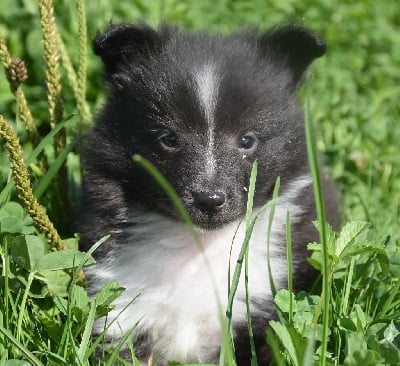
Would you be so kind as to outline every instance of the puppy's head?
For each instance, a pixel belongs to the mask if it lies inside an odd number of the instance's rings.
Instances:
[[[175,28],[164,25],[157,31],[145,25],[114,25],[94,39],[94,51],[102,58],[109,87],[109,97],[93,132],[85,167],[93,173],[120,182],[128,202],[139,202],[157,211],[176,216],[174,207],[163,191],[132,159],[133,154],[140,154],[151,161],[175,188],[195,224],[206,229],[218,227],[242,216],[246,209],[247,191],[252,164],[257,158],[259,165],[255,197],[255,205],[262,205],[269,197],[276,179],[279,175],[284,183],[306,171],[307,167],[302,114],[297,106],[295,95],[311,62],[325,52],[325,43],[309,30],[298,26],[275,28],[260,36],[249,29],[226,37],[207,34],[188,34]]]

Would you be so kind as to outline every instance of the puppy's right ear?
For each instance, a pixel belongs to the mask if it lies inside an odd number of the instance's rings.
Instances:
[[[101,57],[105,67],[106,75],[110,77],[124,66],[134,65],[141,62],[152,54],[159,52],[161,48],[163,35],[146,24],[137,25],[123,24],[111,24],[109,28],[103,33],[97,35],[93,40],[93,45],[94,53]]]

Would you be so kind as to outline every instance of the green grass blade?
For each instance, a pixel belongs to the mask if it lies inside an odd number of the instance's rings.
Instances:
[[[394,302],[394,298],[399,294],[400,288],[400,280],[398,279],[396,284],[381,309],[379,316],[380,319],[384,318],[391,309],[392,308],[396,306],[396,304],[400,304],[400,300]]]
[[[250,300],[250,295],[248,285],[248,272],[249,266],[248,262],[249,256],[249,245],[247,245],[245,256],[245,283],[246,305],[247,321],[249,338],[251,351],[251,365],[258,365],[253,333],[251,317]],[[251,224],[251,220],[253,209],[253,205],[257,172],[257,161],[254,161],[251,173],[248,194],[247,206],[246,215],[246,231],[248,231]]]
[[[289,322],[292,323],[293,319],[293,286],[292,263],[292,246],[291,231],[290,214],[291,213],[287,212],[286,223],[286,241],[287,257],[288,279],[289,302]]]
[[[33,366],[44,366],[40,361],[40,360],[35,357],[30,351],[14,338],[12,334],[2,326],[0,324],[0,333],[1,333],[7,338],[9,342],[15,346],[26,358],[31,364]]]
[[[91,345],[89,349],[88,349],[86,353],[86,357],[89,358],[89,356],[95,352],[95,350],[99,344],[103,341],[108,329],[116,322],[117,322],[120,315],[141,295],[139,294],[131,299],[123,308],[111,322],[106,325],[102,332]],[[139,324],[142,318],[136,323]]]
[[[16,338],[19,342],[22,330],[22,324],[25,314],[26,308],[26,304],[28,299],[28,295],[31,288],[32,283],[34,279],[35,274],[36,273],[33,272],[29,273],[28,279],[24,292],[20,306],[20,308],[18,314],[17,329]]]
[[[269,208],[273,207],[277,203],[277,199],[273,199],[267,203],[259,210],[254,218],[251,222],[249,227],[246,231],[244,241],[237,259],[232,281],[231,289],[230,289],[226,314],[228,321],[230,327],[232,312],[233,300],[237,290],[238,286],[244,258],[251,236],[254,226],[259,216]]]
[[[270,324],[271,328],[272,328],[282,344],[284,345],[285,349],[290,357],[294,366],[299,366],[299,362],[294,341],[288,328],[289,325],[287,326],[279,322],[275,321],[271,321]]]
[[[251,354],[251,365],[253,366],[257,366],[258,364],[256,352],[255,348],[254,337],[253,333],[251,316],[250,301],[250,295],[248,287],[248,280],[249,276],[248,272],[249,266],[248,262],[249,254],[249,246],[247,246],[247,251],[245,257],[245,285],[246,305],[247,321],[249,338]]]
[[[70,307],[70,303],[68,302],[67,314],[67,318],[63,329],[63,333],[60,340],[59,345],[58,353],[62,352],[62,348],[64,348],[64,358],[68,352],[69,343],[68,338],[70,335],[70,324],[72,324],[71,318],[72,316]],[[70,288],[69,291],[69,298],[71,298],[72,284],[76,283],[77,278],[80,272],[88,258],[96,249],[111,236],[107,235],[95,243],[89,250],[78,265],[74,270]]]
[[[353,277],[355,263],[356,261],[356,257],[352,257],[346,280],[344,290],[345,288],[344,296],[342,296],[342,303],[341,310],[343,315],[346,315],[349,304],[349,298],[351,289],[351,285]]]
[[[76,268],[74,270],[73,277],[71,283],[75,283],[78,277],[80,272],[83,268],[83,267],[88,260],[91,255],[93,254],[96,249],[109,239],[111,235],[106,235],[100,239],[94,244],[92,245]]]
[[[280,352],[279,343],[275,337],[274,333],[271,329],[267,329],[266,335],[267,341],[269,345],[272,352],[273,358],[277,366],[284,366],[287,364],[286,363]]]
[[[304,354],[302,366],[313,366],[314,364],[313,359],[315,343],[315,339],[314,332],[311,332],[310,336],[308,337],[307,342],[306,350]]]
[[[271,206],[271,209],[268,222],[267,237],[267,263],[270,286],[273,297],[275,297],[276,293],[276,288],[273,277],[272,273],[272,269],[270,259],[270,242],[272,230],[272,226],[273,220],[275,214],[275,210],[276,204],[275,204]],[[272,197],[272,201],[277,200],[280,186],[280,177],[277,177],[274,188]]]
[[[127,341],[129,337],[131,337],[132,334],[136,328],[139,323],[139,320],[135,325],[126,332],[120,340],[115,348],[107,360],[106,366],[112,366],[115,364],[115,360],[121,349]]]
[[[317,217],[320,224],[320,228],[319,233],[323,259],[322,266],[322,292],[321,296],[322,302],[322,331],[321,352],[320,365],[325,366],[326,362],[328,339],[329,315],[329,304],[330,290],[329,285],[327,235],[326,232],[326,217],[324,200],[317,158],[316,145],[314,139],[310,114],[310,98],[307,97],[305,120],[305,129],[309,164],[312,177],[315,201],[317,212]]]
[[[27,158],[26,163],[28,166],[33,163],[40,153],[44,150],[47,145],[52,144],[54,136],[63,128],[64,128],[75,115],[74,114],[70,114],[62,119],[41,141]]]
[[[277,199],[273,199],[268,202],[259,210],[254,218],[251,222],[249,227],[245,234],[245,238],[240,252],[237,260],[232,281],[228,303],[228,308],[230,306],[236,292],[239,281],[242,266],[246,249],[250,239],[252,231],[257,220],[259,216],[263,213],[269,208],[273,207],[277,203]],[[227,310],[228,314],[230,312]]]
[[[9,279],[10,271],[10,259],[8,254],[9,252],[8,245],[8,241],[6,238],[3,240],[4,246],[4,251],[2,254],[2,262],[4,278],[4,306],[5,312],[4,310],[3,320],[7,329],[9,329],[10,317],[9,297],[10,297]]]
[[[90,355],[90,354],[85,353],[89,347],[89,343],[91,339],[92,330],[95,318],[96,310],[96,300],[93,300],[90,309],[86,322],[85,327],[79,348],[77,352],[77,355],[82,364],[86,364]]]
[[[164,190],[175,206],[185,223],[189,228],[192,234],[198,243],[200,242],[197,231],[196,231],[193,223],[182,202],[180,198],[171,185],[166,179],[151,162],[139,155],[134,155],[133,160],[146,170],[156,181]],[[203,250],[202,246],[201,248],[202,252]]]
[[[250,225],[252,216],[253,209],[253,205],[255,189],[256,180],[258,167],[258,163],[256,159],[253,164],[251,172],[249,185],[248,192],[247,206],[246,213],[246,229],[248,229]]]
[[[226,318],[222,317],[221,321],[222,327],[222,340],[220,356],[219,365],[224,366],[236,366],[236,361],[235,357],[234,346],[232,342],[233,337],[232,330],[230,327]]]
[[[245,255],[247,252],[250,238],[255,222],[251,220],[251,215],[252,211],[254,194],[256,177],[257,171],[257,161],[255,161],[252,168],[248,193],[248,198],[246,214],[246,225],[245,238],[240,251],[238,259],[237,259],[232,281],[231,287],[228,292],[228,303],[226,313],[229,328],[231,328],[233,301],[239,282],[243,263]]]
[[[59,154],[46,173],[41,179],[34,191],[34,195],[38,200],[46,190],[50,184],[53,179],[61,168],[67,159],[68,155],[73,149],[76,145],[76,141],[66,146],[63,151]]]

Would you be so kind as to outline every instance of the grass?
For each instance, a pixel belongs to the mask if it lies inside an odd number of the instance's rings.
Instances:
[[[289,287],[274,294],[280,321],[273,321],[266,335],[277,365],[395,365],[400,363],[400,211],[400,156],[398,147],[400,112],[398,102],[400,95],[400,39],[398,35],[400,8],[396,2],[389,2],[383,7],[371,0],[360,2],[322,0],[316,4],[310,0],[296,1],[227,0],[222,2],[179,0],[121,2],[117,4],[104,0],[83,3],[63,0],[55,2],[55,18],[62,43],[58,40],[57,54],[47,56],[61,59],[59,75],[53,75],[63,88],[55,98],[62,97],[64,117],[73,112],[76,116],[51,125],[44,71],[43,51],[40,46],[42,37],[37,0],[14,1],[6,0],[0,15],[0,32],[11,56],[22,58],[27,66],[28,81],[8,81],[0,75],[0,112],[17,133],[30,173],[30,184],[57,229],[61,233],[68,252],[48,251],[53,244],[45,240],[19,201],[10,176],[10,164],[4,145],[0,142],[0,298],[4,299],[0,304],[0,365],[24,365],[23,360],[32,365],[92,365],[95,345],[102,344],[102,336],[92,340],[90,333],[94,319],[107,313],[122,290],[117,283],[110,283],[90,301],[83,287],[71,285],[71,279],[76,276],[83,282],[79,269],[91,257],[79,254],[77,239],[68,231],[69,203],[79,197],[79,135],[90,127],[92,114],[103,100],[98,60],[87,54],[86,26],[89,38],[110,21],[144,19],[154,25],[164,18],[192,29],[231,30],[246,24],[255,25],[263,29],[272,24],[294,20],[314,29],[325,37],[329,46],[327,55],[315,63],[307,89],[308,100],[312,107],[307,114],[307,132],[313,118],[315,144],[309,139],[308,147],[318,149],[341,192],[343,223],[341,231],[336,233],[324,222],[322,206],[317,226],[321,234],[320,243],[310,243],[310,263],[321,272],[321,282],[307,293],[293,294]],[[234,364],[231,346],[228,315],[221,364]],[[245,240],[241,254],[245,268],[233,268],[230,296],[232,300],[239,270],[247,270]],[[64,150],[58,152],[52,141],[58,130],[65,130],[66,142]],[[39,141],[23,125],[29,117],[28,109],[33,117]],[[4,49],[0,45],[1,75],[10,67]],[[322,204],[318,175],[315,171],[316,204]],[[102,359],[99,364],[108,365],[120,361],[116,350],[108,360]],[[250,236],[252,222],[248,214],[246,222],[246,239]],[[290,259],[290,217],[287,231],[288,255]],[[310,151],[310,163],[315,167],[315,151]],[[306,89],[299,97],[304,102]]]

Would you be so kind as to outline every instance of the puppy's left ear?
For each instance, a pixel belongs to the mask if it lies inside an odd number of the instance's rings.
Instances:
[[[297,25],[290,25],[282,27],[272,28],[263,35],[260,40],[263,56],[267,58],[279,72],[287,72],[288,83],[287,87],[295,92],[303,83],[308,66],[312,63],[314,59],[322,56],[326,50],[326,44],[324,40],[308,29]]]

